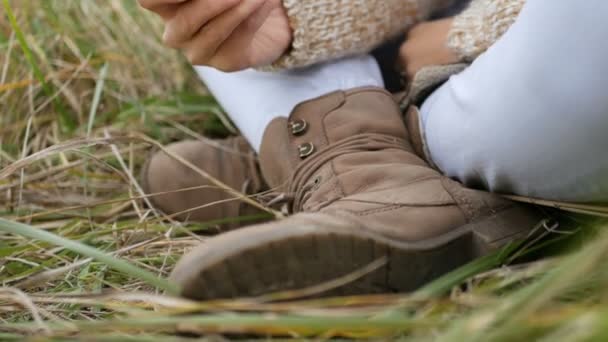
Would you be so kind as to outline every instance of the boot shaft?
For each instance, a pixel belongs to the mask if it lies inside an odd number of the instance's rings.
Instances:
[[[285,187],[295,171],[310,162],[318,153],[325,154],[334,147],[341,144],[355,144],[360,141],[359,149],[378,149],[373,142],[366,146],[365,142],[371,136],[400,146],[403,150],[414,151],[408,140],[408,134],[400,114],[399,109],[392,96],[387,92],[378,88],[360,88],[347,91],[339,91],[301,104],[296,107],[289,118],[278,118],[271,122],[265,132],[260,154],[260,161],[262,172],[268,184],[273,188]]]

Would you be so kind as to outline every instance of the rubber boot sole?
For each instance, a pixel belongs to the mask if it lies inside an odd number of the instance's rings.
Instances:
[[[271,293],[302,289],[331,281],[348,275],[384,258],[386,262],[373,271],[331,291],[314,294],[315,297],[412,291],[445,273],[514,241],[526,238],[542,220],[540,216],[524,207],[515,206],[482,221],[466,225],[442,235],[421,241],[411,242],[402,242],[362,229],[354,228],[346,222],[327,216],[300,214],[289,219],[289,226],[282,222],[248,228],[211,238],[182,258],[171,275],[171,279],[182,287],[182,295],[190,299],[203,300],[254,297]]]

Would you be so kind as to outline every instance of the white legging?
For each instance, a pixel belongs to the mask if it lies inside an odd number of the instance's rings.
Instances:
[[[443,172],[469,185],[478,186],[494,191],[558,200],[587,202],[608,200],[608,19],[608,0],[558,0],[528,0],[518,20],[502,38],[467,70],[453,78],[431,96],[422,107],[424,129],[432,157]]]
[[[608,20],[608,1],[604,0],[529,0],[516,23],[492,48],[476,60],[470,68],[451,79],[429,97],[422,107],[423,128],[433,161],[446,174],[468,185],[493,191],[554,200],[585,202],[608,201]],[[366,85],[382,85],[377,68],[369,55],[318,66],[312,69],[270,75],[253,71],[227,75],[207,68],[200,68],[199,73],[246,137],[257,148],[266,123],[278,115],[287,116],[296,103],[318,96],[320,90],[328,91]]]

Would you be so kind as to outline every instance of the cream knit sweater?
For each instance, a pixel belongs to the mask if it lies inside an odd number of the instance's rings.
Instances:
[[[492,45],[506,32],[516,19],[524,5],[526,0],[474,0],[466,10],[455,18],[451,31],[448,37],[448,46],[460,56],[463,61],[469,62],[473,60],[486,50]]]
[[[293,42],[289,51],[273,64],[276,69],[300,67],[344,56],[367,52],[396,35],[405,31],[417,22],[427,19],[431,13],[450,4],[452,0],[283,0],[294,34]],[[525,0],[473,0],[468,9],[456,17],[452,30],[449,35],[448,44],[464,61],[470,61],[484,51],[504,33],[517,17]]]

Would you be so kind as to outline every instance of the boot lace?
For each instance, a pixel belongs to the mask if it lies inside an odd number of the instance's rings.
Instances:
[[[319,151],[299,164],[284,185],[278,188],[287,190],[281,191],[273,190],[265,194],[260,195],[258,199],[267,206],[280,211],[286,215],[301,211],[306,203],[311,197],[313,192],[321,185],[322,180],[317,178],[312,182],[309,181],[322,167],[336,158],[341,156],[368,151],[377,151],[389,149],[394,149],[405,150],[414,153],[410,145],[403,139],[384,134],[370,133],[365,133],[352,136],[330,145]]]

